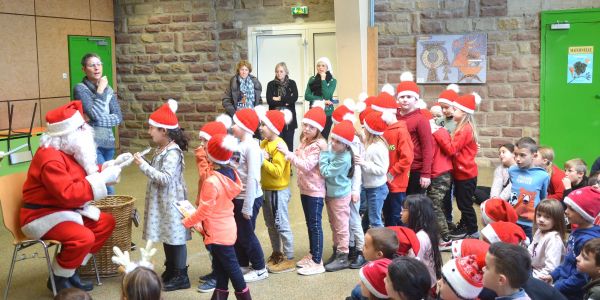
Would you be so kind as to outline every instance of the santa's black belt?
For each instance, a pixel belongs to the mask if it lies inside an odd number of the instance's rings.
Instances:
[[[25,203],[23,208],[36,210],[39,209],[53,209],[70,210],[75,211],[80,208],[68,208],[60,207],[45,205],[33,204],[29,203]]]

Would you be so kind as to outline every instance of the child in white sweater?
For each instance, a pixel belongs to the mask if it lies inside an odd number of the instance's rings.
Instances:
[[[563,239],[565,234],[564,211],[561,202],[553,199],[545,199],[539,203],[536,209],[534,222],[537,228],[532,241],[528,248],[530,254],[532,258],[532,262],[533,276],[539,279],[540,275],[549,275],[555,268],[559,266],[565,254],[565,247]]]

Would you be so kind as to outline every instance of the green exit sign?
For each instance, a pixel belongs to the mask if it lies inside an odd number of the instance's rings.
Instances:
[[[292,15],[308,15],[308,13],[309,11],[307,6],[295,6],[291,8]]]

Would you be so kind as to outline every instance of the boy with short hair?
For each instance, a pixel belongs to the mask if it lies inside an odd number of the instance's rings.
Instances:
[[[579,256],[577,256],[577,268],[579,272],[587,274],[590,278],[590,280],[583,288],[585,292],[583,299],[586,300],[600,300],[600,238],[596,238],[586,242]]]
[[[578,158],[574,158],[565,162],[564,166],[565,176],[563,183],[565,187],[564,196],[565,197],[573,191],[583,187],[587,185],[588,180],[586,176],[587,169],[587,165],[582,159]]]
[[[527,282],[531,268],[531,258],[527,250],[520,246],[499,242],[491,245],[485,259],[486,263],[483,273],[483,286],[494,291],[499,296],[495,299],[518,299],[522,300],[531,299],[522,287]]]
[[[516,166],[511,166],[508,171],[512,184],[509,202],[516,210],[518,217],[517,224],[521,226],[530,240],[532,239],[532,230],[535,208],[540,200],[546,198],[550,178],[545,169],[534,166],[533,160],[537,153],[538,147],[527,140],[521,140],[516,144],[515,154]]]
[[[600,237],[600,227],[593,224],[595,218],[600,211],[600,189],[596,189],[588,186],[575,191],[565,198],[564,202],[567,206],[566,215],[570,223],[577,225],[577,230],[572,231],[567,241],[567,252],[563,261],[550,275],[540,277],[540,279],[553,284],[553,286],[569,299],[576,300],[582,299],[583,293],[582,289],[587,280],[585,274],[578,272],[576,265],[576,257],[580,254],[584,244],[589,240]]]

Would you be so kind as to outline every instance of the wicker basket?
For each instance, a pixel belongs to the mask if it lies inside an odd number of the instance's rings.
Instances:
[[[114,254],[112,249],[115,245],[124,251],[129,249],[131,245],[132,222],[131,218],[132,214],[133,206],[135,200],[132,196],[112,195],[100,200],[94,201],[93,205],[97,206],[102,212],[112,214],[115,220],[115,228],[112,234],[102,247],[96,254],[96,262],[100,277],[110,277],[119,275],[118,270],[118,265],[113,263],[111,258]],[[93,276],[95,273],[91,259],[88,264],[79,268],[79,273],[83,276]]]

